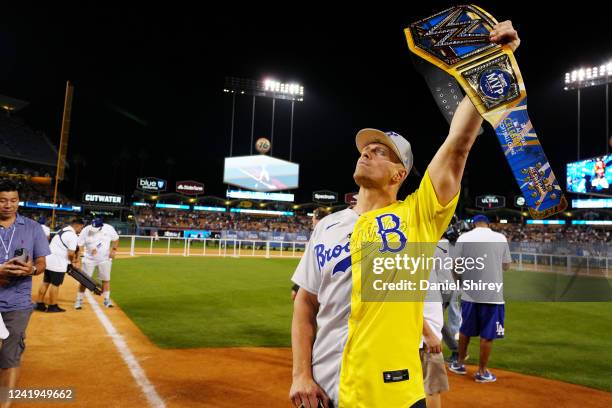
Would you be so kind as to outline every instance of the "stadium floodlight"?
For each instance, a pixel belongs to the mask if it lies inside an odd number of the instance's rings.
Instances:
[[[272,79],[265,79],[264,82],[264,90],[270,92],[280,93],[282,94],[289,95],[304,96],[304,87],[296,83],[281,83]]]
[[[226,93],[237,93],[252,96],[303,102],[304,98],[304,87],[297,83],[283,83],[271,78],[267,78],[262,81],[253,80],[249,79],[232,77],[225,77],[225,86],[222,90]]]
[[[612,61],[600,65],[577,69],[570,72],[566,72],[564,80],[565,85],[564,90],[571,90],[590,87],[593,86],[603,85],[612,82]]]
[[[252,96],[251,138],[251,147],[250,154],[252,154],[255,120],[255,106],[257,97],[272,98],[272,115],[270,135],[272,144],[272,149],[269,154],[273,155],[274,141],[275,106],[276,100],[287,100],[291,102],[290,137],[289,160],[291,161],[293,148],[292,150],[293,129],[295,102],[304,102],[304,87],[297,83],[283,83],[271,78],[267,78],[261,81],[243,78],[231,77],[226,77],[223,92],[232,94],[232,119],[230,141],[230,158],[233,154],[235,100],[236,94]]]
[[[594,66],[576,69],[570,72],[566,72],[564,78],[564,90],[577,90],[577,96],[577,158],[580,159],[580,142],[581,132],[580,123],[581,89],[596,86],[605,85],[605,118],[606,124],[605,128],[606,144],[606,153],[609,152],[609,89],[609,85],[612,81],[612,60],[598,66]]]

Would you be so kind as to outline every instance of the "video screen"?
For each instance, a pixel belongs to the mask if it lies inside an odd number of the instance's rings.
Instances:
[[[572,207],[580,209],[591,208],[612,208],[612,199],[598,198],[600,199],[576,199],[572,200]]]
[[[612,155],[605,155],[594,158],[570,163],[567,164],[567,191],[572,193],[602,195],[612,195]]]
[[[211,233],[210,231],[206,230],[186,230],[184,231],[183,232],[183,236],[186,238],[206,238],[210,237]]]
[[[259,192],[251,191],[231,190],[227,190],[226,195],[227,198],[233,198],[253,200],[266,200],[273,201],[294,202],[294,194],[286,193],[277,193]]]
[[[231,157],[225,158],[224,173],[224,183],[237,186],[246,189],[263,192],[284,190],[298,188],[298,183],[299,165],[294,163],[264,155],[255,155],[253,156],[247,156]]]

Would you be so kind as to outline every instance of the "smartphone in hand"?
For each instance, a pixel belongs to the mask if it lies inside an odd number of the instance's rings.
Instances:
[[[12,260],[14,261],[18,261],[22,263],[27,263],[29,259],[29,255],[27,249],[23,248],[19,248],[14,251],[14,256]]]

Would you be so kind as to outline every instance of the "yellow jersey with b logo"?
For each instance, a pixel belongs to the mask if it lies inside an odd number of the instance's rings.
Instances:
[[[401,253],[410,243],[430,243],[431,253],[423,256],[433,256],[433,249],[452,219],[458,199],[459,193],[445,206],[440,206],[427,170],[421,182],[419,188],[404,200],[396,202],[386,207],[362,214],[356,223],[350,238],[352,273],[352,288],[347,340],[343,351],[340,371],[338,403],[340,408],[407,408],[425,397],[419,351],[423,322],[423,301],[363,301],[362,293],[362,256],[365,260],[366,248],[374,247],[376,253]]]

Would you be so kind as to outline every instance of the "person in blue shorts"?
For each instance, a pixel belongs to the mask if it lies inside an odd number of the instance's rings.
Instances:
[[[487,366],[491,352],[493,341],[504,337],[505,331],[504,327],[505,309],[503,291],[503,272],[508,270],[512,261],[507,240],[504,235],[493,231],[489,228],[489,219],[483,215],[476,215],[473,220],[475,227],[472,231],[462,234],[457,240],[455,247],[456,256],[465,259],[480,259],[481,263],[476,263],[462,272],[462,292],[461,305],[462,323],[460,329],[458,359],[449,365],[449,370],[456,374],[463,375],[467,373],[464,363],[470,338],[480,336],[480,349],[479,368],[474,377],[477,383],[496,382],[496,376],[488,370]],[[477,286],[471,286],[467,289],[465,284],[487,284],[487,289]]]

